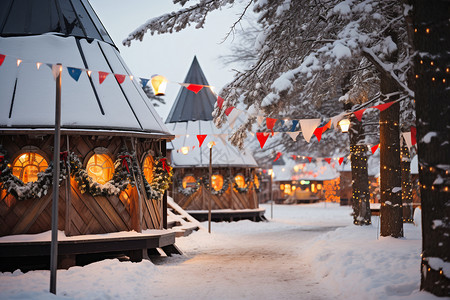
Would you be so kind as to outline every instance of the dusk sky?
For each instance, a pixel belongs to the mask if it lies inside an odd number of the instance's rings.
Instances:
[[[122,46],[122,41],[134,30],[150,19],[180,9],[181,5],[174,5],[170,0],[160,1],[136,0],[129,1],[109,0],[90,0],[91,4],[119,49],[123,58],[135,76],[149,78],[155,74],[160,74],[166,77],[170,82],[183,82],[195,54],[211,86],[215,86],[217,92],[234,77],[231,68],[239,68],[239,66],[224,66],[218,57],[228,53],[232,42],[232,36],[225,43],[221,43],[230,27],[237,19],[242,5],[214,12],[208,15],[205,28],[196,30],[193,26],[177,33],[160,35],[153,35],[147,34],[142,42],[134,40],[130,47]],[[169,82],[165,98],[168,105],[157,108],[158,113],[165,119],[178,92],[180,86]]]

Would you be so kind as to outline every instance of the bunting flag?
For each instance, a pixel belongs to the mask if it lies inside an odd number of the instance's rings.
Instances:
[[[6,55],[0,54],[0,67],[2,65],[5,59]]]
[[[333,158],[324,158],[324,159],[329,165],[331,163],[331,159]]]
[[[55,80],[56,80],[58,76],[61,72],[62,70],[62,66],[60,65],[52,65],[51,70],[52,68],[52,73]]]
[[[312,158],[312,157],[306,157],[311,164]]]
[[[276,157],[273,161],[274,162],[275,162],[281,157],[282,153],[281,152],[277,152]]]
[[[333,125],[336,130],[337,128],[337,123],[344,118],[344,116],[348,113],[344,112],[341,112],[341,113],[331,118],[331,122]]]
[[[146,88],[144,87],[148,84],[149,80],[149,79],[144,78],[140,78],[140,83],[141,81],[142,88]]]
[[[353,112],[353,113],[358,120],[359,121],[361,122],[363,113],[364,113],[366,109],[360,109],[360,110]]]
[[[259,116],[258,114],[257,118],[257,122],[260,127],[262,123],[264,121],[264,117],[263,116]]]
[[[295,160],[297,159],[297,156],[296,155],[292,155],[292,159]]]
[[[318,142],[320,142],[323,131],[323,127],[318,127],[314,130],[314,134],[317,138]]]
[[[67,70],[70,76],[76,81],[78,81],[82,72],[82,70],[81,69],[68,67]]]
[[[379,148],[380,144],[378,144],[376,145],[371,147],[371,151],[373,155],[377,150]]]
[[[269,134],[265,132],[256,132],[256,135],[261,147],[262,150],[268,138]]]
[[[344,157],[340,157],[338,161],[339,163],[339,165],[341,165],[344,159]]]
[[[332,125],[331,118],[328,123],[322,127],[322,133],[324,133],[327,129],[331,128],[331,123]]]
[[[371,108],[375,108],[379,110],[380,112],[383,111],[388,108],[396,102],[397,101],[391,101],[393,102],[389,102],[374,106]]]
[[[37,70],[39,70],[41,65],[43,64],[39,62],[36,63]],[[1,64],[0,63],[0,65],[1,65]]]
[[[123,83],[126,77],[126,75],[118,74],[116,74],[114,75],[118,83],[121,84]]]
[[[18,59],[17,60],[17,67],[19,67],[22,62],[22,60]]]
[[[109,73],[101,71],[97,72],[99,73],[99,83],[102,84],[106,78],[109,74]]]
[[[199,142],[199,147],[201,147],[207,135],[205,134],[201,134],[203,135],[197,135],[197,138]]]
[[[412,136],[411,132],[403,132],[402,134],[405,141],[409,150],[411,149],[412,145]]]
[[[217,102],[217,107],[218,105],[219,109],[223,109],[222,108],[224,102],[224,99],[219,96],[218,95]]]
[[[300,125],[302,133],[305,139],[309,144],[310,140],[310,139],[315,130],[320,124],[321,120],[319,119],[302,119],[304,120],[300,120]]]
[[[266,126],[270,131],[271,129],[272,135],[272,136],[274,135],[274,131],[273,128],[276,123],[277,119],[271,118],[266,118]]]
[[[230,106],[232,107],[228,107],[225,111],[225,113],[228,117],[234,108],[235,110],[235,107],[234,106]]]
[[[296,131],[294,132],[285,132],[294,140],[292,141],[296,141],[296,139],[297,137],[300,132],[301,131]]]
[[[292,120],[292,126],[290,131],[293,132],[294,132],[299,122],[298,120]]]
[[[410,127],[411,131],[411,143],[412,145],[416,145],[417,141],[416,140],[416,127],[414,126],[412,126]]]
[[[190,84],[186,86],[187,89],[194,92],[196,94],[204,87],[203,85],[195,84]]]

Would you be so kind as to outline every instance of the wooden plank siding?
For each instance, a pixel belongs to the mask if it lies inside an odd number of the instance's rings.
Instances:
[[[104,233],[145,229],[159,229],[161,220],[159,201],[142,199],[142,220],[139,220],[138,193],[136,187],[130,188],[118,195],[93,197],[90,193],[81,193],[74,178],[70,179],[70,206],[66,207],[66,201],[65,180],[60,187],[58,217],[58,228],[65,231],[66,236]],[[0,187],[0,236],[16,234],[29,234],[45,232],[51,229],[51,215],[52,187],[48,189],[48,194],[40,198],[23,200],[17,200]],[[130,137],[110,136],[76,135],[78,136],[69,136],[69,149],[77,155],[85,166],[88,160],[95,150],[100,147],[106,150],[114,162],[122,147],[132,150]],[[0,142],[7,151],[7,158],[11,164],[20,153],[32,151],[41,154],[49,163],[53,155],[53,135],[36,136],[30,133],[21,135],[4,135],[0,136]],[[160,146],[158,140],[138,138],[136,150],[140,164],[147,153],[154,155]],[[67,137],[63,136],[61,140],[61,148],[63,152],[67,148]],[[68,219],[66,223],[66,208],[69,209]]]

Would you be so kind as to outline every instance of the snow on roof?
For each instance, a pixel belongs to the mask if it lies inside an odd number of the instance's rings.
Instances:
[[[174,167],[205,167],[209,166],[209,149],[207,145],[211,140],[217,144],[213,147],[212,153],[213,167],[228,166],[257,167],[257,164],[252,155],[246,152],[242,153],[235,147],[228,143],[227,138],[227,133],[217,128],[212,121],[189,121],[187,122],[168,123],[167,126],[175,135],[175,139],[171,142],[173,146],[172,155],[172,163]],[[200,149],[199,142],[197,138],[197,134],[206,134],[207,136]],[[185,155],[180,152],[182,147],[189,147],[189,152]]]
[[[327,180],[331,180],[339,177],[339,173],[336,168],[336,163],[329,164],[323,161],[319,162],[309,163],[297,163],[291,159],[287,159],[287,163],[280,165],[273,165],[274,181],[281,181],[304,180],[315,180],[320,181]]]
[[[63,66],[62,79],[61,129],[91,129],[137,131],[143,133],[155,133],[171,135],[155,110],[136,79],[131,80],[128,76],[123,83],[119,84],[113,74],[109,74],[102,84],[100,84],[98,71],[118,74],[131,75],[130,71],[122,59],[117,49],[110,44],[97,40],[89,40],[77,38],[72,36],[64,37],[54,33],[50,33],[35,36],[17,37],[0,37],[0,54],[7,55],[0,69],[0,128],[36,128],[53,127],[55,118],[55,82],[51,69],[46,63],[53,64],[61,63]],[[84,71],[77,82],[72,78],[65,67],[70,67],[93,70],[90,78]],[[37,70],[36,62],[44,63]],[[17,59],[21,59],[22,63],[17,67]]]

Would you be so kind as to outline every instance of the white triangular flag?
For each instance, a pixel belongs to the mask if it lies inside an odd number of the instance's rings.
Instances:
[[[310,140],[310,139],[316,128],[320,125],[321,121],[321,119],[301,119],[300,122],[301,130],[303,135],[305,139],[309,144]]]
[[[337,129],[337,123],[342,119],[343,119],[346,114],[346,112],[341,112],[341,113],[331,118],[331,121],[335,129]]]
[[[265,118],[263,117],[265,116],[262,116],[258,115],[257,118],[257,122],[260,127]]]
[[[402,134],[406,142],[408,149],[410,150],[412,146],[411,136],[411,132],[403,132]]]
[[[60,65],[52,65],[52,73],[55,80],[62,71],[62,66]]]
[[[241,111],[237,109],[233,109],[229,115],[228,116],[228,122],[231,128],[235,127],[234,126],[234,124],[236,120],[242,111]]]
[[[291,140],[296,141],[296,139],[298,135],[300,132],[301,131],[295,131],[293,132],[285,132],[293,139]]]

